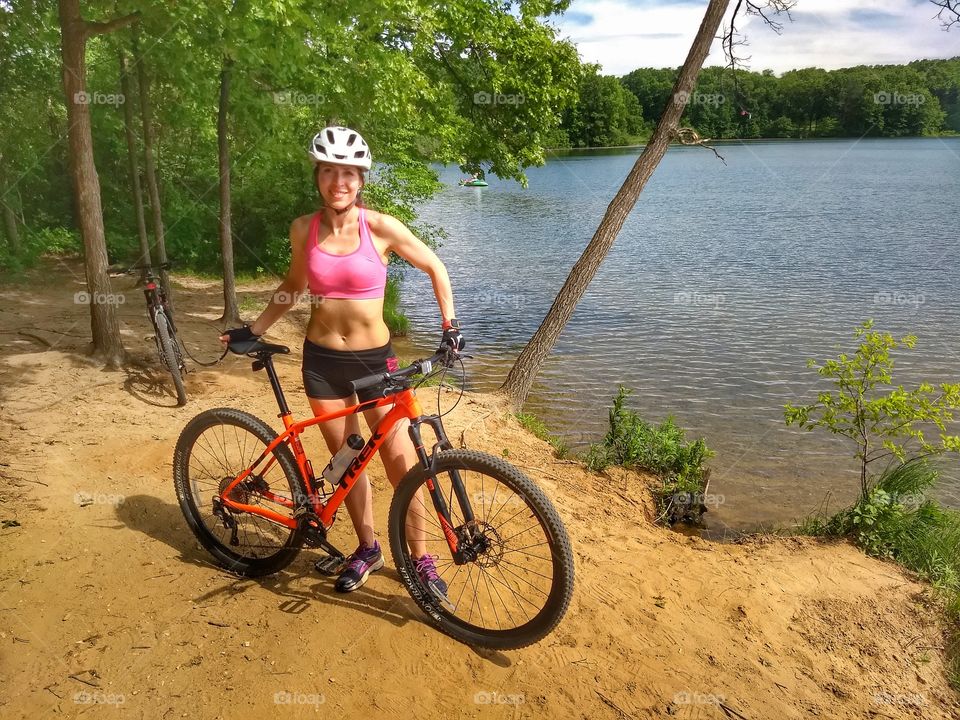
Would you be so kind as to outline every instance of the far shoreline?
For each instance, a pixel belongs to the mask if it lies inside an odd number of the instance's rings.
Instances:
[[[775,137],[757,138],[739,138],[707,139],[708,144],[738,144],[784,142],[836,141],[863,140],[884,140],[895,141],[925,139],[939,139],[960,138],[960,133],[944,133],[935,135],[905,136],[890,137],[882,136],[867,136],[863,137],[851,136],[792,138],[779,138]],[[621,150],[640,149],[646,147],[646,142],[628,145],[577,147],[558,147],[542,148],[546,152],[573,152],[599,150]],[[670,147],[685,145],[676,141],[672,141]]]

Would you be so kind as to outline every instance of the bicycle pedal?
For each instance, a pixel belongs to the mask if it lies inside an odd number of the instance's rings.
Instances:
[[[452,613],[456,613],[456,606],[445,593],[440,592],[432,586],[428,585],[428,590],[440,603],[446,610]]]
[[[320,574],[328,576],[339,575],[346,566],[346,557],[326,554],[314,563],[315,568]]]

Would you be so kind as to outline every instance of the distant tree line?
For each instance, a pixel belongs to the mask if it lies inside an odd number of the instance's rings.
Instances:
[[[769,70],[758,72],[737,71],[736,76],[723,67],[705,68],[694,91],[687,98],[682,125],[694,128],[701,136],[713,138],[901,137],[960,132],[960,57],[947,60],[918,60],[905,65],[860,66],[829,71],[815,67],[786,72],[779,77]],[[561,127],[551,140],[557,146],[585,147],[630,144],[646,137],[670,97],[678,69],[639,68],[620,78],[600,75],[596,66],[589,66],[579,84],[579,94],[564,114]]]

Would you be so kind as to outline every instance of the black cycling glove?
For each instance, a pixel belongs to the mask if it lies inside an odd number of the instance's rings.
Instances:
[[[444,330],[440,345],[441,349],[445,347],[449,347],[456,351],[461,351],[465,346],[465,340],[460,329],[452,327]]]
[[[232,351],[241,354],[246,353],[261,337],[253,334],[250,326],[245,325],[239,328],[225,330],[224,335],[228,336],[228,348]]]
[[[224,334],[228,336],[230,343],[244,341],[257,340],[260,336],[253,334],[250,326],[245,325],[239,328],[231,329],[224,331]]]

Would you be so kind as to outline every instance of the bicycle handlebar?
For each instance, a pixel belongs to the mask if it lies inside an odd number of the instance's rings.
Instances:
[[[443,348],[429,358],[415,361],[407,367],[397,371],[386,373],[380,373],[353,380],[350,385],[355,392],[397,380],[401,380],[419,374],[430,374],[434,364],[439,363],[451,367],[455,355],[451,349]]]
[[[167,262],[156,264],[140,264],[129,267],[123,271],[127,275],[139,270],[167,270],[172,268],[173,262],[168,260]]]

